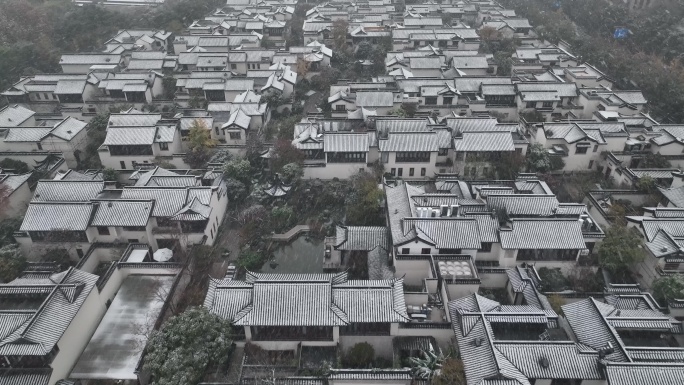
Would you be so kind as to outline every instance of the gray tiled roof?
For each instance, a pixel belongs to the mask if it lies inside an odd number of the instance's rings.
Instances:
[[[357,322],[378,322],[387,323],[402,322],[408,320],[403,293],[403,279],[397,279],[378,281],[346,281],[346,274],[329,276],[326,281],[323,276],[301,274],[297,275],[289,275],[273,274],[268,277],[250,273],[248,282],[231,281],[227,283],[212,280],[205,304],[211,312],[232,320],[236,325],[265,326],[341,326]]]
[[[352,250],[369,251],[374,249],[379,246],[389,250],[388,237],[388,232],[386,227],[378,226],[352,226],[344,227],[336,226],[336,239],[335,248],[339,250]]]
[[[553,195],[514,194],[507,194],[497,195],[489,194],[487,198],[487,205],[489,209],[495,211],[503,208],[509,216],[527,215],[550,216],[554,214],[559,205],[557,198]]]
[[[141,200],[152,199],[156,201],[152,210],[152,216],[157,217],[170,217],[176,214],[185,205],[188,192],[185,188],[150,188],[146,187],[142,188],[137,187],[133,188],[124,188],[121,195],[121,199],[136,199]]]
[[[563,305],[562,308],[568,322],[579,342],[598,350],[606,347],[609,342],[616,349],[613,353],[605,356],[612,361],[618,361],[627,362],[631,360],[625,352],[623,342],[615,329],[605,321],[602,314],[602,310],[609,309],[614,309],[612,306],[600,303],[593,298],[589,298],[571,304]]]
[[[390,133],[387,139],[379,139],[379,150],[383,152],[435,152],[439,150],[438,136],[433,132],[426,132],[422,133]]]
[[[37,309],[24,312],[8,312],[0,311],[0,317],[20,317],[19,322],[14,323],[13,330],[4,330],[0,340],[0,355],[7,356],[18,356],[27,355],[44,356],[50,353],[81,308],[83,303],[95,286],[98,276],[71,268],[65,272],[54,274],[50,278],[54,284],[40,287],[46,289],[46,296],[41,306]],[[0,289],[10,287],[15,290],[29,289],[33,286],[15,285],[0,285]]]
[[[669,363],[665,364],[659,363],[649,363],[635,364],[608,362],[606,366],[606,377],[610,385],[642,385],[647,384],[670,385],[679,385],[684,383],[684,364],[675,364]]]
[[[155,142],[156,127],[135,127],[131,128],[125,127],[110,127],[107,131],[106,137],[103,145],[151,145]]]
[[[476,250],[481,247],[481,240],[478,227],[478,223],[475,219],[469,218],[404,218],[404,233],[407,233],[410,228],[414,229],[418,237],[429,244],[433,244],[440,249],[467,249]]]
[[[510,132],[467,132],[462,134],[462,138],[454,138],[454,151],[461,152],[511,152],[515,150],[512,136]]]
[[[28,369],[4,368],[0,370],[0,385],[48,385],[51,376],[52,370],[51,368],[37,369]]]
[[[119,114],[111,114],[108,123],[108,127],[113,127],[117,126],[122,127],[130,127],[145,126],[150,127],[155,125],[161,118],[161,114],[128,113],[123,113]]]
[[[598,358],[598,352],[594,350],[581,350],[575,342],[545,341],[533,341],[527,342],[518,341],[514,342],[495,342],[495,348],[500,352],[517,368],[528,378],[565,379],[601,380],[603,377],[599,369]],[[548,367],[544,367],[539,361],[545,357],[548,361]]]
[[[36,113],[33,111],[18,105],[13,105],[11,106],[7,106],[1,109],[0,110],[0,127],[9,127],[16,126],[22,123],[27,120]]]
[[[146,226],[150,216],[154,202],[152,201],[141,201],[137,202],[131,201],[100,201],[95,210],[95,213],[90,226],[110,226],[114,227],[123,226]]]
[[[86,230],[88,226],[93,208],[93,205],[89,203],[30,203],[19,231],[53,231],[57,230],[80,231]]]
[[[358,107],[392,107],[394,104],[394,97],[392,92],[381,92],[368,91],[364,92],[356,92],[356,100],[355,102]]]
[[[446,125],[451,128],[452,128],[453,132],[488,132],[497,131],[496,127],[498,123],[496,118],[447,118]]]
[[[368,152],[369,148],[369,136],[365,133],[326,133],[323,138],[324,140],[324,148],[326,152]]]
[[[43,180],[38,182],[33,197],[32,202],[88,202],[99,195],[104,188],[104,181],[59,181]]]
[[[514,219],[512,222],[512,230],[502,230],[499,235],[501,240],[501,245],[503,249],[585,249],[586,247],[582,233],[580,222],[574,219],[567,220],[563,219]]]

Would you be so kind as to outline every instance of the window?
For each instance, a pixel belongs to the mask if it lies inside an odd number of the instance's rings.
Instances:
[[[430,162],[430,152],[424,151],[413,151],[409,152],[396,152],[396,162],[408,163],[421,162]]]
[[[404,254],[408,254],[410,253],[410,249],[408,248],[402,248],[402,249],[401,253]]]
[[[426,176],[426,168],[421,168],[421,176]]]
[[[167,151],[169,147],[168,148],[168,143],[166,142],[160,142],[159,144],[160,150]]]
[[[536,102],[527,102],[526,104],[526,108],[536,108]]]
[[[235,63],[231,63],[231,69],[233,70],[237,69],[237,64]]]
[[[597,145],[594,145],[593,150],[593,152],[597,152],[597,151],[599,147],[598,143]]]
[[[239,132],[230,132],[229,135],[230,139],[234,140],[238,140],[241,139],[241,133]]]
[[[474,177],[478,174],[477,173],[476,167],[472,167],[471,170],[470,174],[472,174],[470,175]]]
[[[126,169],[125,163],[124,161],[120,161],[120,165],[121,169]]]
[[[665,271],[675,271],[679,270],[679,267],[680,263],[672,262],[668,263],[665,263],[664,268]]]
[[[440,148],[438,152],[438,155],[441,156],[446,156],[448,153],[448,148]]]
[[[403,168],[398,168],[398,175],[399,177],[403,176]]]
[[[492,247],[492,243],[490,242],[483,242],[482,244],[481,242],[481,247],[479,250],[479,251],[486,252],[491,252]]]
[[[392,176],[396,176],[396,168],[391,168],[391,172],[390,172]]]
[[[421,254],[426,255],[432,254],[431,253],[431,249],[429,248],[422,248],[421,250]]]
[[[482,173],[485,177],[488,173],[488,167],[484,167],[482,170]]]
[[[453,97],[443,97],[443,105],[451,105],[453,101]]]
[[[44,93],[43,95],[45,100],[49,100],[50,99],[47,93]]]
[[[543,102],[543,108],[552,108],[553,106],[553,102]]]
[[[39,150],[43,150],[42,145],[41,143],[37,143],[37,149]]]
[[[346,105],[342,104],[340,105],[336,105],[335,109],[337,110],[335,111],[346,111]]]
[[[589,162],[588,169],[592,169],[593,168],[594,160],[590,160]]]
[[[81,248],[77,248],[76,251],[77,255],[79,259],[83,258],[84,254],[83,250]]]
[[[40,94],[38,93],[34,94],[36,95],[36,99],[39,100],[41,99]]]
[[[437,97],[425,97],[425,105],[436,105],[437,103]]]
[[[108,227],[104,226],[97,226],[97,230],[99,235],[110,235],[110,232]]]
[[[409,176],[412,177],[414,176],[414,168],[409,168]]]
[[[218,137],[219,133],[219,127],[217,127],[219,126],[215,127],[215,135],[217,135]]]
[[[582,146],[583,147],[578,146],[577,148],[576,146],[576,150],[575,154],[586,154],[588,150],[588,147]]]
[[[137,243],[140,241],[137,239],[127,239],[128,243]]]

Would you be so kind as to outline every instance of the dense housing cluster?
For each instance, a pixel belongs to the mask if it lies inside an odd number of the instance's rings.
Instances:
[[[60,59],[61,72],[25,76],[0,93],[0,182],[2,230],[1,266],[18,274],[0,277],[0,385],[164,384],[149,363],[150,346],[169,318],[190,303],[200,305],[209,318],[226,322],[232,352],[200,367],[201,384],[400,385],[423,383],[466,385],[676,385],[684,383],[684,244],[684,125],[662,124],[650,116],[648,102],[640,90],[619,89],[609,75],[574,54],[568,43],[546,41],[527,20],[492,0],[413,3],[389,0],[298,2],[294,0],[228,0],[227,4],[184,26],[183,32],[137,29],[118,30],[98,52],[64,53]],[[342,190],[340,183],[359,189],[328,204],[350,205],[365,199],[367,222],[354,224],[349,214],[335,217],[327,207],[310,207],[318,215],[302,218],[288,211],[288,198],[316,200],[324,185]],[[311,232],[315,254],[309,261],[294,244],[277,256],[275,243],[295,240],[300,232]],[[101,6],[162,6],[162,2],[111,0]],[[268,223],[281,219],[295,226],[279,234]],[[649,2],[627,2],[630,9],[651,6]]]

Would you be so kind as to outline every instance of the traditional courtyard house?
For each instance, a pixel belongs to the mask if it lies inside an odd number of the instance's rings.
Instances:
[[[576,122],[554,123],[545,123],[533,126],[530,130],[533,141],[540,144],[549,151],[550,155],[562,157],[565,164],[563,169],[575,171],[584,170],[595,170],[603,165],[602,153],[622,151],[629,136],[623,123],[615,122],[607,122],[601,123],[578,121]]]
[[[484,21],[481,28],[487,28],[485,27],[493,28],[502,34],[506,38],[525,38],[529,36],[531,31],[534,34],[532,27],[529,23],[528,19],[520,18],[495,18],[495,19]]]
[[[655,131],[656,136],[648,138],[648,140],[640,149],[663,155],[674,167],[684,167],[684,161],[680,159],[681,155],[684,151],[684,141],[681,135],[684,134],[684,126],[680,125],[659,125]],[[636,154],[631,157],[632,159],[639,158]],[[633,159],[630,163],[634,163]]]
[[[521,133],[518,124],[498,124],[497,119],[461,118],[448,118],[445,123],[451,130],[453,136],[454,154],[454,170],[465,178],[474,179],[481,177],[488,177],[496,172],[494,165],[506,157],[516,153],[521,156],[527,152],[528,142]]]
[[[516,102],[519,110],[523,112],[540,112],[544,117],[545,121],[569,117],[580,118],[574,112],[573,107],[580,103],[578,99],[579,93],[577,86],[573,83],[526,83],[515,83],[517,93]]]
[[[173,249],[199,243],[212,244],[216,237],[218,228],[224,217],[227,198],[221,179],[204,182],[191,175],[179,175],[156,168],[146,173],[136,173],[137,181],[135,186],[127,186],[120,190],[104,189],[104,181],[40,181],[16,238],[26,255],[39,256],[47,250],[57,249],[66,250],[74,261],[82,258],[90,244],[101,242],[149,243],[153,250],[164,248]]]
[[[626,216],[628,226],[638,229],[642,236],[647,252],[646,259],[635,267],[635,272],[638,273],[639,281],[646,287],[650,287],[654,280],[666,274],[678,274],[684,272],[684,266],[682,266],[682,248],[680,244],[684,238],[684,209],[672,207],[657,207],[653,208],[645,208],[643,216]]]
[[[329,274],[265,274],[248,272],[244,281],[210,279],[210,286],[204,305],[209,311],[244,328],[246,340],[268,350],[295,350],[300,346],[339,346],[344,352],[359,342],[367,342],[373,345],[377,356],[392,357],[392,340],[399,330],[399,324],[409,320],[404,299],[402,278],[356,281],[347,279],[347,273]]]
[[[171,42],[172,33],[162,30],[121,30],[109,40],[105,42],[105,52],[112,52],[122,47],[127,51],[134,51],[138,50],[149,51],[168,51],[171,47]]]
[[[78,359],[105,311],[105,304],[100,299],[99,292],[95,286],[98,276],[73,268],[60,273],[27,272],[13,281],[0,285],[0,355],[3,359],[3,367],[0,371],[0,379],[5,383],[54,385],[60,380],[68,377],[69,372]]]
[[[121,54],[89,53],[75,53],[73,54],[64,54],[62,55],[59,63],[62,68],[62,72],[66,74],[86,74],[90,72],[92,66],[103,65],[107,66],[114,65],[124,66],[123,58]]]
[[[163,93],[163,87],[162,82],[163,76],[161,73],[153,71],[146,71],[139,73],[107,73],[103,76],[101,76],[98,85],[100,92],[103,96],[101,100],[110,104],[125,102],[131,103],[138,108],[147,103],[148,104],[161,97]],[[91,106],[87,106],[90,112],[95,112],[95,110],[91,110]],[[86,102],[90,100],[86,98]]]
[[[641,91],[637,90],[627,90],[613,91],[609,88],[603,86],[596,88],[586,88],[580,90],[576,104],[580,105],[583,109],[579,111],[582,118],[592,118],[596,113],[605,111],[612,112],[622,115],[635,115],[641,113],[648,102]]]
[[[520,179],[509,183],[465,182],[452,177],[439,177],[434,184],[404,182],[385,186],[387,220],[392,240],[390,256],[397,275],[405,274],[406,282],[411,285],[419,284],[425,277],[430,275],[430,256],[449,254],[470,257],[478,267],[512,267],[518,262],[524,261],[544,266],[568,270],[574,267],[580,255],[589,253],[604,236],[602,231],[589,216],[585,204],[560,204],[544,183],[533,179]]]
[[[87,143],[86,132],[87,123],[71,117],[54,122],[44,122],[39,126],[0,127],[0,152],[24,152],[28,153],[35,152],[35,159],[36,163],[48,153],[61,153],[68,167],[78,168],[80,160],[80,155],[85,149]]]

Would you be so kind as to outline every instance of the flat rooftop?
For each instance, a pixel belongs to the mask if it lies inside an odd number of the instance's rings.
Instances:
[[[133,380],[138,379],[135,370],[144,348],[150,331],[157,319],[176,276],[162,275],[147,276],[137,275],[131,275],[124,279],[119,290],[93,336],[72,371],[70,378],[77,379],[96,379]]]

